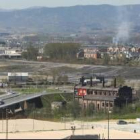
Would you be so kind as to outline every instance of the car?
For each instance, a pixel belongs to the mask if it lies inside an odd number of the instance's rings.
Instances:
[[[0,100],[0,105],[3,105],[4,103],[4,101],[2,100]]]
[[[116,123],[119,125],[123,125],[127,124],[127,122],[123,120],[120,120]]]
[[[8,91],[7,93],[8,95],[15,94],[15,92]]]

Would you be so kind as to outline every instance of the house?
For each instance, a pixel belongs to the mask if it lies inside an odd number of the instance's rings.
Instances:
[[[139,58],[140,54],[139,52],[134,52],[124,51],[124,53],[126,57],[126,58],[130,59],[134,58],[133,59]]]
[[[60,109],[59,108],[66,105],[66,101],[60,101],[62,102],[56,101],[54,102],[52,102],[51,105],[52,110],[56,109]]]
[[[131,52],[137,52],[137,48],[136,47],[132,47],[131,50]]]
[[[84,58],[84,51],[82,50],[80,50],[76,55],[77,58],[79,59]]]
[[[84,48],[84,53],[93,52],[98,52],[99,51],[98,48]]]
[[[83,59],[83,58],[90,59],[91,58],[92,59],[96,59],[101,58],[101,55],[98,49],[96,48],[85,48],[81,50],[79,50],[79,51],[76,55],[76,56],[79,60],[80,58]]]
[[[4,48],[0,48],[0,57],[3,58],[11,58],[9,59],[14,58],[21,58],[21,56],[22,50],[15,48],[11,48],[13,49],[6,47]]]
[[[123,52],[127,50],[127,48],[123,46],[123,47],[120,48],[120,51]]]
[[[96,59],[101,58],[101,56],[99,52],[87,52],[85,53],[84,54],[84,58],[91,59],[89,58]]]
[[[43,56],[37,56],[37,60],[40,61],[44,60],[43,59]]]
[[[112,47],[108,47],[107,49],[107,52],[114,52],[114,47],[110,46]]]

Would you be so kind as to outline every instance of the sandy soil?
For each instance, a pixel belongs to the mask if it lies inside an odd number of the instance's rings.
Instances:
[[[8,136],[9,139],[28,139],[26,138],[31,139],[62,139],[66,137],[71,135],[72,133],[72,131],[70,130],[65,130],[63,131],[54,131],[38,132],[27,132],[13,133],[9,133]],[[138,139],[140,138],[140,134],[128,132],[124,132],[116,130],[110,130],[109,137],[110,135],[110,139]],[[103,138],[108,139],[108,135],[107,130],[103,129],[90,129],[86,130],[77,130],[75,131],[75,135],[78,134],[80,135],[85,134],[83,135],[88,134],[100,134],[100,138]],[[1,139],[4,139],[6,136],[6,134],[2,133],[0,136]]]
[[[8,132],[9,130],[8,137],[10,139],[54,139],[61,139],[71,135],[72,134],[71,127],[71,126],[75,125],[77,130],[76,129],[75,134],[81,135],[88,134],[96,134],[100,135],[101,138],[103,138],[107,139],[108,137],[108,131],[107,127],[104,129],[105,128],[100,125],[107,125],[107,121],[93,122],[80,122],[78,121],[62,123],[64,122],[55,122],[43,121],[28,119],[19,119],[15,120],[9,120],[8,123]],[[128,127],[128,129],[125,131],[121,131],[110,128],[109,134],[110,138],[115,139],[140,139],[140,132],[134,133],[133,131],[128,133],[129,125],[124,127]],[[5,134],[6,128],[6,120],[2,120],[4,121],[0,121],[0,132],[2,132],[0,135],[0,139],[2,139],[6,138],[6,132]],[[110,120],[110,124],[116,124],[116,120]],[[126,120],[135,122],[137,120]],[[94,129],[92,129],[92,126],[94,126]],[[97,125],[98,123],[98,127]]]

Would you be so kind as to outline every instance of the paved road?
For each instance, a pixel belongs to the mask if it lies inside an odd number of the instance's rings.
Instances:
[[[25,101],[33,99],[39,97],[52,94],[62,94],[62,92],[52,92],[50,93],[46,92],[42,92],[40,93],[26,94],[16,94],[16,97],[14,94],[9,96],[5,96],[5,98],[3,98],[1,97],[0,99],[3,99],[4,103],[5,104],[0,105],[0,108],[5,108],[11,105]],[[67,94],[67,92],[64,93]]]
[[[118,125],[117,123],[117,119],[116,122],[110,122],[109,124],[109,128],[115,130],[125,131],[134,132],[135,129],[139,134],[140,132],[140,123],[130,124],[122,125]],[[94,122],[96,123],[92,123],[95,127],[99,128],[108,129],[108,122],[101,122],[103,123],[99,122]]]

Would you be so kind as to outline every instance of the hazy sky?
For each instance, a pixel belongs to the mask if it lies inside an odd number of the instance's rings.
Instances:
[[[140,0],[0,0],[0,8],[11,9],[16,9],[14,8],[18,9],[31,7],[38,6],[55,7],[61,6],[65,6],[82,5],[89,5],[106,4],[118,5],[131,4],[140,4]]]

